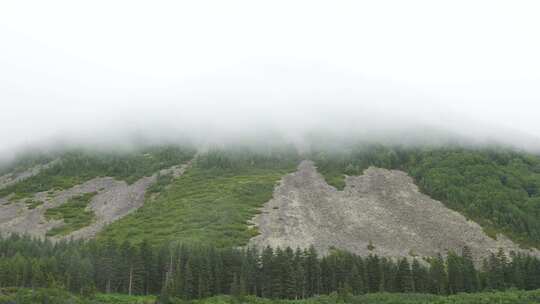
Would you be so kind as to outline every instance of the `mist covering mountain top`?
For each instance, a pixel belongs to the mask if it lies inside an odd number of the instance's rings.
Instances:
[[[0,37],[4,44],[0,51],[0,158],[11,158],[22,147],[54,147],[65,145],[118,148],[144,142],[176,142],[190,140],[201,146],[243,141],[265,142],[276,137],[301,144],[312,134],[322,133],[350,140],[391,140],[409,143],[446,141],[445,137],[478,144],[501,143],[538,151],[540,131],[537,117],[540,94],[537,86],[540,81],[540,47],[535,30],[540,27],[535,2],[513,4],[488,1],[437,3],[428,1],[369,3],[352,1],[333,4],[315,1],[275,2],[259,5],[249,1],[180,3],[166,0],[158,5],[127,2],[85,4],[60,1],[55,3],[26,5],[14,2],[0,4]]]

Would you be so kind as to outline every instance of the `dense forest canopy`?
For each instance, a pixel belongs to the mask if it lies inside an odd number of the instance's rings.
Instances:
[[[268,248],[261,249],[219,248],[203,244],[164,243],[160,246],[151,246],[146,240],[135,246],[126,241],[119,243],[112,241],[64,242],[54,243],[14,235],[0,240],[0,287],[38,288],[60,286],[76,294],[91,295],[97,291],[123,293],[134,295],[160,294],[165,298],[199,299],[222,294],[230,294],[234,296],[251,295],[276,299],[302,299],[324,294],[336,293],[355,295],[384,292],[399,293],[427,293],[441,295],[515,288],[525,290],[540,288],[540,260],[529,256],[519,255],[506,256],[502,251],[487,258],[480,269],[475,267],[470,253],[466,247],[459,253],[449,252],[445,259],[441,256],[425,259],[391,259],[371,254],[363,257],[337,250],[322,258],[314,249]]]

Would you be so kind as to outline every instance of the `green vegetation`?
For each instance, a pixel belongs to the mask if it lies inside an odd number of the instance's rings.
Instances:
[[[524,246],[540,247],[540,172],[540,157],[536,155],[499,148],[428,148],[389,147],[373,145],[364,145],[350,148],[339,153],[335,152],[319,151],[313,154],[318,167],[329,183],[342,190],[344,186],[344,175],[359,175],[369,166],[403,170],[409,173],[420,187],[421,191],[442,202],[448,207],[461,213],[483,226],[487,233],[493,236],[497,233],[503,233]]]
[[[50,303],[61,304],[82,304],[87,302],[72,294],[64,290],[56,288],[40,288],[35,290],[23,288],[2,288],[0,291],[0,304],[36,304],[41,303],[46,304]]]
[[[131,296],[123,294],[105,294],[99,293],[101,294],[96,294],[91,297],[91,303],[100,304],[156,304],[156,296]]]
[[[119,244],[112,241],[102,242],[96,241],[52,242],[13,235],[6,239],[0,238],[0,299],[21,298],[15,303],[41,303],[45,297],[53,304],[55,298],[70,299],[73,303],[144,303],[152,300],[151,295],[159,295],[159,303],[181,303],[197,299],[201,303],[224,303],[228,301],[258,303],[419,303],[490,303],[496,299],[500,303],[526,303],[540,299],[538,292],[523,292],[517,290],[534,290],[540,288],[540,260],[535,257],[514,254],[507,256],[501,251],[486,258],[481,268],[475,267],[469,250],[465,247],[460,255],[450,251],[445,259],[440,256],[423,260],[391,259],[371,254],[364,257],[336,250],[321,258],[314,249],[266,248],[262,251],[247,249],[168,243],[152,247],[146,240],[135,246],[126,241]],[[302,301],[280,301],[276,299],[307,299]],[[82,296],[76,298],[57,288]],[[21,299],[34,299],[34,302],[25,302]],[[490,293],[494,291],[509,291],[505,293]],[[134,295],[147,295],[137,299]]]
[[[81,295],[70,293],[60,288],[37,288],[33,289],[27,288],[4,288],[0,290],[0,304],[154,304],[156,300],[156,296],[133,296],[113,294],[97,294],[81,296]]]
[[[448,296],[439,296],[424,294],[393,294],[385,293],[354,296],[343,294],[336,294],[328,296],[321,296],[303,300],[276,300],[260,298],[249,296],[238,298],[228,296],[224,296],[194,301],[193,304],[236,304],[240,303],[259,304],[334,304],[338,303],[349,304],[492,304],[496,303],[513,304],[531,304],[540,302],[540,291],[508,291],[506,292],[497,292],[470,294],[464,294]],[[186,303],[181,301],[171,301],[171,304],[178,303]]]
[[[146,194],[149,195],[160,193],[168,186],[171,184],[174,178],[172,174],[171,173],[167,174],[163,174],[159,173],[157,176],[156,182],[151,185],[147,190]]]
[[[507,291],[505,292],[495,292],[446,296],[440,296],[421,294],[391,294],[387,293],[363,295],[359,296],[339,295],[322,296],[301,300],[285,300],[267,299],[250,296],[241,297],[221,296],[191,301],[192,304],[236,304],[240,303],[259,304],[334,304],[338,303],[349,304],[490,304],[494,303],[515,304],[534,304],[540,302],[540,291]],[[89,297],[76,296],[59,289],[10,289],[0,291],[0,304],[102,304],[183,304],[189,302],[179,299],[171,299],[167,302],[157,302],[159,297],[151,296],[135,296],[108,294],[99,294]]]
[[[145,176],[149,176],[162,169],[183,163],[193,157],[195,153],[194,149],[174,146],[158,146],[154,147],[142,148],[129,152],[115,153],[84,150],[72,150],[59,155],[60,161],[49,168],[42,170],[39,174],[0,190],[0,198],[14,193],[16,199],[27,197],[35,193],[57,189],[66,189],[96,177],[110,176],[131,183]]]
[[[298,155],[292,149],[270,149],[266,151],[255,151],[246,149],[213,150],[199,156],[190,169],[161,193],[157,198],[131,214],[107,227],[98,237],[102,239],[113,239],[117,241],[127,240],[136,243],[148,238],[155,245],[171,239],[187,242],[207,242],[222,247],[243,245],[258,232],[248,228],[246,222],[253,217],[264,203],[271,199],[275,185],[283,175],[295,170],[298,162]],[[165,183],[170,182],[165,176]]]
[[[34,199],[26,199],[25,202],[27,208],[30,209],[34,209],[42,205],[43,205],[43,201]]]
[[[95,192],[91,193],[87,193],[71,198],[65,203],[57,207],[47,209],[44,215],[47,220],[64,220],[64,225],[50,229],[46,234],[48,236],[62,236],[90,225],[95,219],[95,213],[91,210],[86,210],[92,198],[98,193]]]

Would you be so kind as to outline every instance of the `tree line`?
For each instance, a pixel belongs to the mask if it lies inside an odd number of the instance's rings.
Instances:
[[[254,295],[265,298],[300,299],[337,292],[357,295],[377,292],[426,293],[445,295],[465,292],[470,293],[489,290],[505,290],[511,288],[530,290],[540,288],[540,260],[534,257],[518,254],[506,255],[501,250],[485,259],[480,267],[476,267],[469,249],[465,248],[459,253],[449,252],[445,257],[392,259],[371,254],[364,257],[335,249],[328,255],[320,256],[315,249],[265,248],[261,251],[251,248],[216,248],[211,246],[168,243],[154,248],[145,241],[135,246],[126,241],[119,245],[110,240],[104,242],[96,241],[51,242],[13,235],[7,238],[0,239],[0,287],[21,287],[25,288],[60,287],[82,295],[92,294],[97,291],[107,293],[122,293],[134,295],[160,294],[164,297],[173,297],[187,299],[204,298],[221,294],[244,295]]]

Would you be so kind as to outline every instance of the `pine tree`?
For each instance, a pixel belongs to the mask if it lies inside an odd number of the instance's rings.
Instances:
[[[375,293],[381,291],[381,286],[382,272],[379,258],[375,255],[370,254],[366,260],[367,276],[367,285],[369,292]]]
[[[321,268],[320,277],[320,283],[321,281],[320,288],[320,292],[323,294],[327,294],[331,292],[333,290],[331,289],[333,278],[330,270],[331,266],[329,265],[328,258],[326,257],[322,257],[320,261],[320,270]]]
[[[129,295],[136,294],[140,294],[144,292],[143,288],[144,272],[144,268],[143,261],[136,247],[131,246],[129,242],[125,241],[122,245],[120,249],[121,258],[118,266],[119,277],[123,287],[123,291]]]
[[[38,259],[32,259],[31,264],[32,271],[31,280],[31,285],[32,289],[45,286],[45,274],[43,271],[43,267],[41,261]]]
[[[363,279],[358,267],[355,262],[353,264],[350,275],[350,279],[348,283],[347,284],[352,287],[351,288],[352,292],[354,295],[358,295],[363,293],[364,285]]]
[[[428,292],[427,275],[427,270],[421,265],[417,259],[414,259],[412,265],[412,270],[411,270],[413,281],[414,287],[414,291],[417,293],[424,293]]]
[[[197,274],[198,280],[198,286],[197,290],[199,299],[204,298],[209,296],[211,287],[209,284],[214,280],[211,277],[211,267],[209,263],[209,260],[205,252],[199,252],[198,255],[199,256],[197,265],[198,275]]]
[[[446,259],[447,264],[448,284],[448,292],[451,294],[455,294],[464,291],[464,277],[463,264],[461,258],[457,256],[454,252],[449,252],[447,256],[447,261]]]
[[[304,267],[303,268],[302,263],[296,262],[296,266],[294,268],[294,281],[295,299],[301,299],[305,298],[306,290],[306,283]]]
[[[305,257],[305,262],[306,282],[307,286],[306,287],[306,296],[309,297],[320,294],[321,290],[321,268],[319,262],[317,253],[314,247],[310,246],[308,250],[304,253]]]
[[[293,262],[294,256],[292,249],[289,246],[285,251],[283,256],[281,257],[282,261],[280,262],[281,266],[281,282],[282,292],[281,297],[288,299],[294,299],[296,296],[296,287],[294,270],[295,270]]]
[[[445,268],[445,264],[443,259],[440,254],[435,258],[431,259],[430,263],[431,267],[429,273],[430,282],[431,286],[431,292],[436,294],[443,295],[447,293],[447,276]]]
[[[381,282],[380,291],[389,292],[394,292],[398,291],[398,287],[396,285],[397,265],[391,260],[384,257],[380,259],[381,271]]]
[[[245,288],[246,284],[244,279],[236,273],[234,273],[232,283],[230,289],[230,293],[235,301],[236,302],[243,302],[243,298],[245,297],[246,291],[245,293]]]
[[[213,292],[215,295],[220,294],[224,292],[223,285],[223,283],[225,279],[223,260],[220,254],[214,251],[212,252],[213,262],[213,276],[212,276],[214,281],[213,286]]]
[[[142,289],[144,294],[147,295],[153,292],[156,292],[156,286],[155,281],[157,280],[154,262],[154,254],[152,249],[149,243],[146,239],[141,242],[139,251],[140,257],[141,262],[142,260],[142,274],[141,272],[142,280]]]
[[[103,249],[101,250],[99,262],[98,280],[101,284],[102,288],[101,289],[108,293],[112,292],[112,287],[114,283],[115,275],[116,246],[116,244],[110,239],[108,239],[105,244]]]
[[[258,260],[256,251],[254,249],[248,248],[244,253],[241,266],[241,275],[246,283],[246,289],[247,293],[252,294],[257,294],[258,286],[258,274],[257,276],[258,268],[257,270],[259,261]]]
[[[81,279],[80,294],[87,297],[92,295],[95,293],[94,272],[94,266],[89,258],[83,258],[81,261],[79,270]]]
[[[493,290],[503,290],[505,287],[505,266],[506,268],[505,260],[501,260],[498,256],[492,253],[487,260],[487,271],[488,273],[486,277],[486,284],[488,289]]]
[[[261,280],[262,284],[261,289],[261,293],[262,297],[270,298],[273,296],[272,287],[272,283],[274,280],[273,275],[274,271],[274,267],[273,263],[274,257],[273,249],[268,246],[263,250],[261,261],[262,267]]]
[[[285,271],[285,256],[283,251],[279,246],[276,250],[272,265],[272,277],[271,282],[272,298],[285,298],[284,291],[284,276],[283,272]]]
[[[186,299],[191,299],[195,298],[195,283],[194,278],[191,267],[191,263],[188,261],[186,264],[185,269],[185,273],[184,278],[185,280],[183,285],[184,289],[183,293]]]
[[[405,293],[414,292],[413,280],[410,265],[407,258],[403,258],[398,262],[398,266],[396,276],[396,287],[399,292]]]
[[[477,272],[475,268],[471,249],[467,246],[465,246],[462,251],[463,271],[463,288],[465,292],[476,292],[479,288],[478,277]]]

